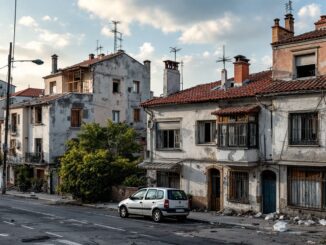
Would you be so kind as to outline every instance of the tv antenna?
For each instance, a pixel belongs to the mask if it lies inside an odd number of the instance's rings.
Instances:
[[[290,0],[288,2],[288,3],[285,4],[286,12],[286,14],[292,14],[293,9],[292,5],[292,1]]]
[[[184,63],[182,59],[180,63],[181,67],[181,90],[183,90],[184,78],[184,71],[183,73]]]
[[[225,70],[226,61],[227,62],[231,62],[231,58],[225,56],[225,45],[223,45],[223,56],[219,58],[216,62],[218,63],[222,62],[223,64],[223,69]]]
[[[113,20],[112,22],[114,26],[113,30],[110,31],[113,32],[114,36],[114,53],[117,52],[118,44],[118,40],[119,40],[118,36],[119,32],[118,33],[117,25],[121,23],[120,21],[115,21]]]
[[[99,40],[97,40],[97,43],[95,51],[96,51],[96,52],[98,56],[100,52],[101,55],[103,47],[99,44]]]
[[[178,52],[182,49],[180,48],[174,47],[170,47],[170,53],[174,53],[174,59],[176,62],[176,56],[177,52]]]
[[[119,50],[122,50],[122,44],[123,40],[122,35],[124,35],[120,32],[118,32],[119,36],[120,37],[117,37],[118,42],[119,40]]]

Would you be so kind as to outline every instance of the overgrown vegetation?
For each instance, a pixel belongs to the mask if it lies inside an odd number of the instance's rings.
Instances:
[[[17,178],[16,180],[16,184],[19,190],[20,191],[24,192],[28,191],[31,187],[32,182],[31,182],[33,175],[33,170],[27,165],[21,165],[23,166],[18,166],[16,169],[16,174]]]
[[[102,127],[98,124],[94,123],[86,124],[82,125],[81,131],[78,136],[78,140],[71,140],[67,142],[68,150],[61,159],[61,165],[59,174],[61,178],[61,184],[58,189],[62,192],[71,193],[74,197],[86,202],[107,201],[110,197],[110,193],[112,185],[118,185],[124,182],[126,178],[132,175],[138,175],[144,172],[137,167],[139,159],[133,155],[140,151],[140,146],[136,140],[137,135],[134,129],[123,123],[115,123],[108,121],[107,127]]]

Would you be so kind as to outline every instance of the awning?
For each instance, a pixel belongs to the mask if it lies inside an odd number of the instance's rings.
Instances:
[[[215,111],[210,114],[220,116],[227,115],[244,114],[256,113],[259,112],[261,108],[260,107],[259,105],[252,105],[248,106],[232,107],[225,108]]]
[[[160,159],[158,160],[153,160],[153,162],[146,160],[138,165],[141,168],[148,170],[169,171],[170,172],[179,172],[180,170],[181,165],[180,164],[182,160],[178,159]]]

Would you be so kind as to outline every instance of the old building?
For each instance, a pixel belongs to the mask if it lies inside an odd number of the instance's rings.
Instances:
[[[194,205],[214,210],[219,210],[226,207],[241,210],[252,210],[267,213],[278,211],[283,212],[304,212],[304,210],[323,212],[326,206],[325,202],[326,140],[324,130],[326,124],[324,90],[326,86],[326,17],[322,16],[316,24],[316,30],[300,35],[294,36],[294,17],[289,13],[285,17],[285,27],[281,27],[277,18],[272,28],[273,70],[250,74],[250,62],[246,57],[239,55],[234,58],[234,78],[227,79],[226,70],[222,71],[221,81],[196,86],[179,92],[178,62],[165,61],[164,96],[152,99],[142,104],[148,115],[148,141],[149,157],[140,165],[148,171],[149,180],[152,185],[180,187],[193,196]]]
[[[76,138],[82,123],[95,122],[105,126],[108,119],[117,122],[125,122],[136,129],[140,140],[144,141],[146,134],[146,115],[140,105],[144,101],[150,99],[150,61],[145,61],[143,65],[124,52],[120,51],[115,54],[94,56],[90,55],[88,59],[75,65],[62,69],[57,68],[58,56],[52,55],[52,73],[44,78],[45,86],[44,95],[25,102],[11,104],[10,121],[8,172],[8,179],[9,183],[15,183],[15,165],[27,164],[33,168],[34,178],[43,179],[45,183],[45,190],[54,193],[58,180],[56,171],[59,163],[59,157],[63,155],[66,149],[65,144],[67,140]]]

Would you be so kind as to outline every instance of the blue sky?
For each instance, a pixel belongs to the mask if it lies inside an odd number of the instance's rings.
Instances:
[[[174,58],[168,48],[172,46],[176,46],[182,49],[178,54],[178,61],[183,60],[184,64],[184,88],[220,79],[220,70],[223,66],[215,61],[221,56],[222,46],[226,45],[227,56],[232,57],[238,54],[246,55],[251,61],[251,72],[255,72],[268,69],[271,65],[271,28],[274,18],[280,18],[283,26],[286,0],[227,0],[77,0],[18,0],[15,59],[28,59],[41,58],[46,62],[42,67],[27,63],[17,63],[13,71],[13,82],[19,90],[28,87],[43,87],[43,76],[49,74],[51,67],[51,61],[50,56],[55,53],[59,56],[59,68],[71,65],[87,58],[89,53],[95,53],[97,39],[103,47],[103,53],[109,53],[113,51],[112,25],[111,20],[121,20],[118,28],[123,34],[123,49],[138,60],[142,61],[148,59],[152,61],[152,76],[151,87],[156,96],[161,94],[163,85],[163,60]],[[302,0],[293,0],[293,12],[295,19],[295,33],[299,34],[314,29],[313,23],[318,20],[321,14],[326,14],[326,4],[321,0],[312,1]],[[0,27],[1,31],[0,40],[0,67],[6,64],[9,44],[13,37],[14,0],[0,0]],[[6,69],[0,69],[0,79],[6,80]],[[231,62],[227,66],[229,76],[233,76],[233,66]]]

